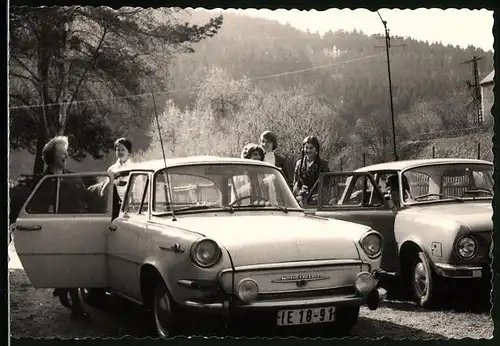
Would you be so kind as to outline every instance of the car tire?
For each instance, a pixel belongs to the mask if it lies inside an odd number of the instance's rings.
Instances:
[[[414,302],[424,308],[432,308],[438,295],[440,283],[439,278],[432,268],[428,259],[424,252],[418,251],[415,256],[411,268],[412,268],[410,277],[411,283],[411,290]]]
[[[80,294],[84,303],[92,307],[101,308],[105,307],[107,295],[105,289],[95,288],[80,288]]]
[[[345,307],[339,307],[336,309],[334,326],[336,330],[336,332],[345,335],[349,334],[352,328],[357,324],[359,316],[360,310],[360,306],[347,306]]]
[[[165,284],[163,282],[158,285],[154,291],[152,305],[152,313],[157,337],[166,338],[170,338],[174,336],[178,328],[177,313],[178,309],[169,292]]]

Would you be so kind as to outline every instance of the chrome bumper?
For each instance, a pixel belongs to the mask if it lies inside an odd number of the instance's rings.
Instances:
[[[346,305],[361,305],[366,304],[372,310],[377,309],[382,301],[386,298],[388,292],[382,288],[376,288],[371,293],[364,297],[349,295],[331,297],[311,298],[306,298],[298,300],[279,300],[257,301],[247,304],[236,304],[232,307],[236,309],[250,309],[255,310],[262,309],[266,310],[278,308],[305,308],[329,305],[339,306]],[[223,310],[228,309],[230,305],[229,301],[210,303],[206,303],[194,301],[186,301],[183,303],[184,307],[210,311]]]
[[[483,266],[460,266],[443,263],[435,263],[434,267],[437,274],[444,277],[455,278],[483,278]]]

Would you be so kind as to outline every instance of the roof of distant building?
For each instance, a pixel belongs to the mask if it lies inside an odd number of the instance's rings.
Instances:
[[[492,84],[494,81],[494,76],[495,72],[494,70],[486,76],[479,84],[481,85]]]

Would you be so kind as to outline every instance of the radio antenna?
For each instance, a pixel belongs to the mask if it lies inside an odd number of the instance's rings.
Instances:
[[[160,142],[165,168],[166,184],[168,185],[167,192],[168,204],[170,207],[172,214],[172,221],[177,221],[175,214],[174,209],[171,202],[172,200],[172,194],[171,187],[168,170],[167,169],[167,163],[161,131],[158,114],[156,104],[154,93],[153,89],[151,87],[151,92],[153,104],[155,115]]]

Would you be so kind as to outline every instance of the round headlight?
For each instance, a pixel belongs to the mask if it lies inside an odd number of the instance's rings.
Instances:
[[[360,242],[361,246],[368,257],[372,259],[376,258],[380,256],[382,252],[383,243],[383,239],[381,235],[376,232],[372,231],[366,235],[362,238]]]
[[[238,298],[244,302],[248,303],[256,299],[258,295],[259,291],[258,285],[254,280],[247,278],[240,280],[236,287],[236,293],[238,297]]]
[[[477,243],[475,239],[466,235],[458,240],[456,247],[456,249],[458,256],[464,259],[469,259],[473,258],[476,254],[477,250]]]
[[[377,283],[377,280],[370,273],[366,272],[361,272],[356,276],[355,283],[355,287],[358,292],[363,295],[368,295],[375,287]]]
[[[205,268],[210,267],[214,265],[219,261],[221,254],[220,248],[216,242],[210,239],[203,239],[194,243],[191,250],[191,255],[193,262],[200,266]]]

